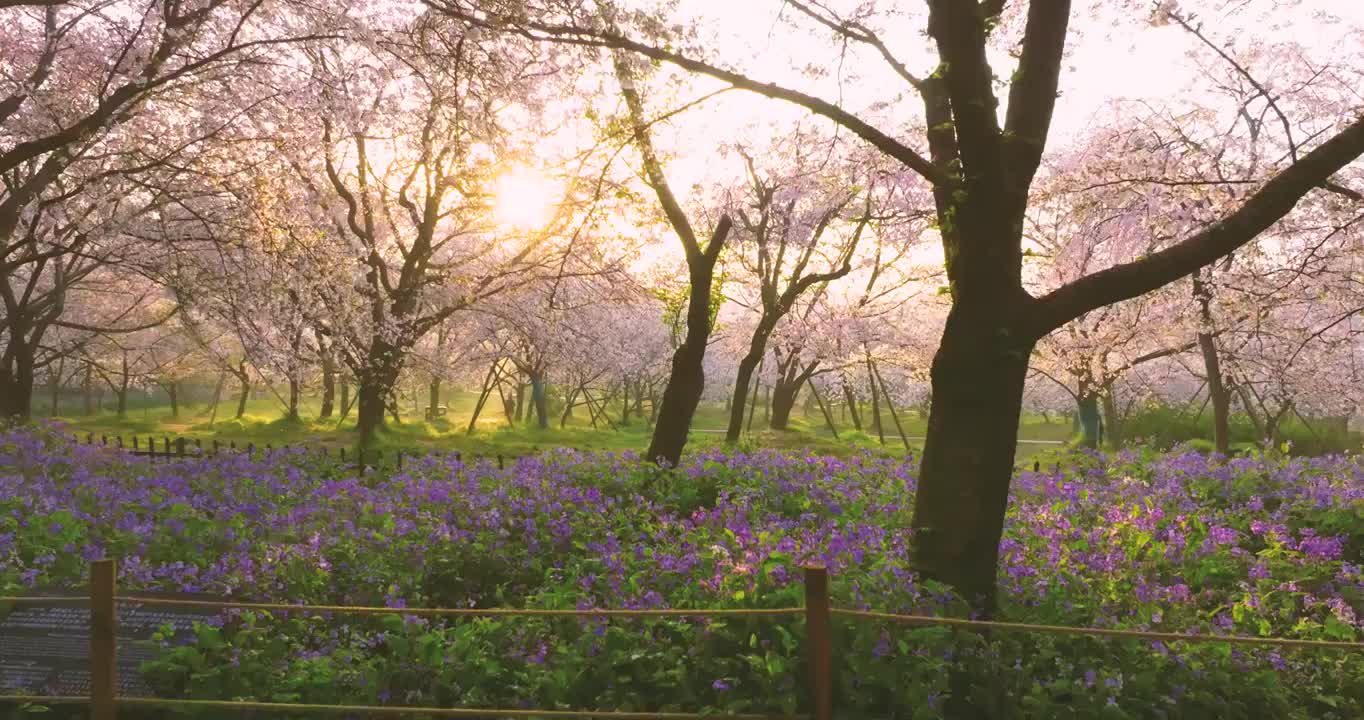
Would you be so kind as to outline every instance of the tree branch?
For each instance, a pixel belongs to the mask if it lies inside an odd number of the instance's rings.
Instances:
[[[1187,275],[1248,243],[1291,211],[1303,196],[1364,154],[1364,117],[1362,117],[1273,177],[1238,209],[1211,226],[1171,247],[1135,261],[1118,265],[1076,280],[1038,299],[1033,305],[1028,331],[1034,338],[1039,338],[1084,313],[1099,307],[1141,295]]]

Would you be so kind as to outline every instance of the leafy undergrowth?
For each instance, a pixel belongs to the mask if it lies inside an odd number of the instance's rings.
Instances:
[[[673,472],[638,463],[635,457],[552,451],[498,470],[491,462],[468,466],[443,453],[407,461],[402,472],[361,475],[321,458],[287,450],[253,458],[241,454],[152,465],[101,448],[70,444],[49,431],[19,430],[0,435],[0,594],[84,582],[88,557],[118,557],[122,589],[206,592],[249,600],[391,606],[397,614],[377,618],[229,611],[186,644],[165,643],[144,672],[164,696],[292,702],[693,711],[809,711],[800,618],[620,620],[503,617],[445,621],[403,616],[401,607],[652,608],[761,608],[800,605],[802,563],[828,564],[835,606],[913,613],[945,613],[954,601],[940,587],[917,579],[906,561],[915,463],[867,454],[840,459],[803,454],[698,452]],[[1005,619],[1025,622],[1320,639],[1355,639],[1364,627],[1364,464],[1353,458],[1239,458],[1220,465],[1197,453],[1126,453],[1077,457],[1054,474],[1025,472],[1016,478],[1000,573]],[[1352,718],[1364,715],[1364,654],[1335,650],[1287,651],[1001,632],[985,637],[947,628],[889,626],[866,620],[835,621],[837,715],[852,718],[938,718],[954,690],[998,718]]]

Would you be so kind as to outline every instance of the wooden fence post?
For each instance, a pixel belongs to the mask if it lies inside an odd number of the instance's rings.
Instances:
[[[186,442],[184,437],[178,437],[176,440],[176,454],[180,457],[184,457],[185,453],[185,448]]]
[[[132,447],[135,452],[139,450],[139,436],[134,435],[132,439]]]
[[[504,458],[502,454],[498,454],[498,470],[504,469]]]
[[[833,700],[832,675],[832,642],[830,605],[827,570],[818,566],[806,566],[804,570],[804,578],[807,652],[811,675],[812,720],[831,720]]]
[[[1040,461],[1035,460],[1033,466],[1033,470],[1036,474],[1036,472],[1040,472]]]
[[[164,452],[166,455],[170,455],[172,451],[171,448],[171,444],[170,440],[168,436],[163,436],[164,444]]]
[[[91,562],[90,579],[90,606],[91,710],[92,720],[116,720],[116,623],[115,600],[116,568],[113,560],[104,559]]]
[[[212,454],[216,456],[218,454],[220,446],[219,440],[215,437],[212,441]]]

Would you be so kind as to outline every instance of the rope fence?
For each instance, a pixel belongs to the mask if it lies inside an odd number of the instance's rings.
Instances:
[[[233,710],[283,711],[308,714],[358,713],[376,716],[426,715],[436,717],[534,718],[601,718],[605,720],[698,720],[706,717],[734,720],[831,720],[833,713],[833,661],[832,618],[837,617],[906,624],[1187,643],[1216,643],[1324,650],[1364,651],[1364,642],[1289,639],[1062,626],[899,614],[831,607],[826,568],[804,567],[804,607],[737,609],[618,609],[404,608],[206,601],[117,595],[115,562],[106,559],[92,562],[88,597],[54,596],[16,597],[0,596],[0,605],[89,605],[91,609],[90,636],[91,692],[89,696],[0,695],[0,702],[62,705],[89,704],[92,720],[116,720],[118,707],[176,707]],[[655,618],[660,617],[775,617],[804,616],[806,628],[802,651],[809,664],[811,714],[793,716],[603,710],[572,710],[299,704],[246,701],[176,699],[116,695],[116,605],[120,603],[153,606],[373,615],[403,615],[433,617],[511,617],[518,616]]]

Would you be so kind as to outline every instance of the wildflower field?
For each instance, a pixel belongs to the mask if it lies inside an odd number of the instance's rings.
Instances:
[[[495,618],[431,620],[401,615],[402,607],[649,608],[761,608],[800,605],[802,563],[827,564],[835,606],[905,613],[947,613],[954,602],[942,589],[916,579],[906,560],[917,463],[868,455],[842,459],[772,453],[692,455],[673,471],[661,471],[630,456],[550,452],[499,470],[490,462],[467,466],[450,454],[408,460],[401,471],[364,474],[301,451],[237,454],[153,464],[104,448],[74,444],[47,430],[21,429],[0,434],[0,596],[84,583],[90,558],[117,558],[121,591],[203,592],[244,600],[391,606],[396,614],[371,618],[229,611],[185,642],[165,644],[143,673],[162,696],[290,702],[780,713],[808,709],[800,618],[702,619]],[[1079,455],[1055,471],[1023,472],[1016,478],[1000,573],[1002,619],[1035,623],[1352,641],[1364,631],[1364,463],[1353,457],[1210,459],[1194,452]],[[946,627],[886,626],[873,620],[835,618],[836,715],[853,718],[938,718],[950,692],[967,692],[995,718],[1356,718],[1364,716],[1364,653],[1336,650],[1283,650],[1003,632],[983,636]]]

